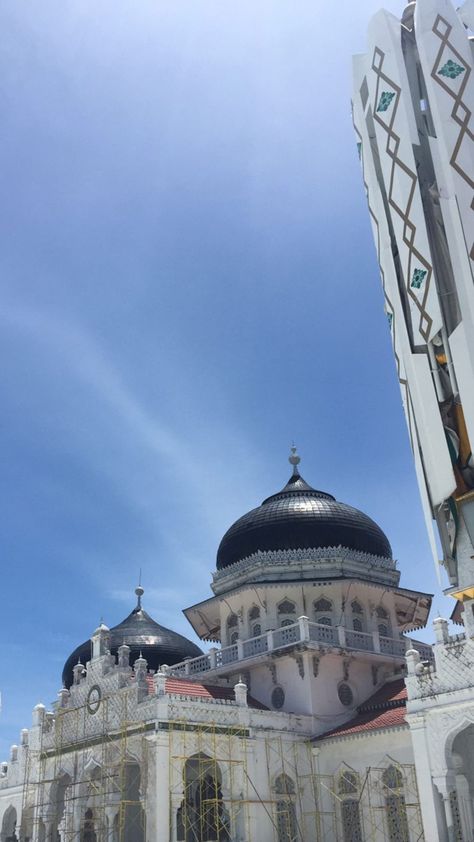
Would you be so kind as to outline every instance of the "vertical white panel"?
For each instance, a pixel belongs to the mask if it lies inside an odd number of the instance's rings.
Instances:
[[[415,344],[424,344],[441,329],[442,321],[432,261],[412,145],[419,141],[401,45],[401,24],[396,18],[382,10],[372,19],[369,29],[369,50],[370,70],[368,74],[368,86],[384,181],[403,271],[406,292],[409,303]]]

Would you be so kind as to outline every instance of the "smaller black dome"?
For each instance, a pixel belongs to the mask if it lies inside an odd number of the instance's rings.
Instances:
[[[142,607],[140,593],[137,606],[133,610],[122,622],[110,629],[110,650],[113,655],[117,655],[118,647],[125,643],[131,648],[130,659],[131,665],[142,654],[147,661],[149,669],[156,670],[163,664],[172,665],[180,662],[187,657],[196,658],[203,653],[200,648],[183,636],[162,626],[152,619]],[[73,681],[73,668],[79,661],[84,665],[91,660],[91,641],[87,640],[75,649],[65,663],[62,675],[63,685],[69,689]]]

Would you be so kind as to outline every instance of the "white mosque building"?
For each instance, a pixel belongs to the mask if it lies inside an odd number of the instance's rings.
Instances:
[[[59,697],[52,711],[39,704],[0,770],[0,842],[332,842],[474,842],[474,472],[469,442],[474,439],[474,225],[473,86],[470,29],[474,28],[474,0],[468,0],[458,14],[446,0],[420,0],[407,6],[401,21],[381,11],[369,28],[369,52],[354,61],[354,120],[384,288],[387,313],[418,476],[433,545],[432,517],[436,522],[461,634],[450,635],[447,620],[436,618],[434,646],[418,642],[415,633],[427,623],[432,595],[404,589],[386,534],[370,517],[302,479],[296,449],[291,454],[292,473],[287,484],[233,524],[221,540],[209,599],[185,609],[190,624],[206,646],[206,651],[154,621],[142,606],[143,588],[136,588],[137,603],[127,618],[112,628],[102,625],[66,659]]]
[[[443,837],[454,814],[459,838],[472,839],[473,814],[470,738],[474,716],[474,699],[468,690],[463,703],[463,730],[450,728],[451,711],[435,708],[432,721],[441,754],[445,733],[453,763],[438,770],[430,797],[431,771],[428,756],[419,764],[414,746],[420,738],[418,712],[407,714],[406,661],[410,696],[423,698],[435,682],[444,689],[468,659],[472,640],[450,640],[444,619],[435,621],[438,642],[433,648],[411,637],[427,620],[432,596],[402,588],[388,538],[369,516],[306,483],[299,471],[299,457],[293,448],[290,458],[293,470],[287,484],[233,524],[219,544],[211,598],[184,610],[199,637],[214,644],[204,655],[193,643],[153,621],[142,606],[143,588],[136,588],[137,604],[127,619],[110,629],[103,624],[65,662],[62,688],[54,710],[36,705],[31,728],[23,730],[0,777],[0,824],[2,841],[67,842],[172,842],[338,840],[432,840]],[[472,667],[464,666],[467,684]]]

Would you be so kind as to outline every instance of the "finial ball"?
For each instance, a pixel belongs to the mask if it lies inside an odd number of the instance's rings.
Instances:
[[[144,592],[144,591],[143,587],[139,586],[135,589],[135,594],[139,597],[143,596]]]
[[[289,457],[289,461],[291,465],[296,466],[300,463],[301,460],[299,455],[297,454],[297,450],[296,446],[293,445],[291,448],[291,454]]]

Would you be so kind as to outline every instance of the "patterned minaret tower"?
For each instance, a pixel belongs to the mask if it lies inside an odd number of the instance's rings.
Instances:
[[[473,43],[468,32],[474,25],[474,2],[470,0],[456,12],[448,0],[418,0],[407,5],[401,20],[382,10],[374,16],[369,25],[367,54],[353,57],[353,111],[355,131],[382,280],[386,315],[391,335],[404,408],[433,554],[439,559],[433,521],[435,519],[450,585],[449,592],[464,603],[474,599],[474,463],[471,450],[474,439],[474,123]]]

